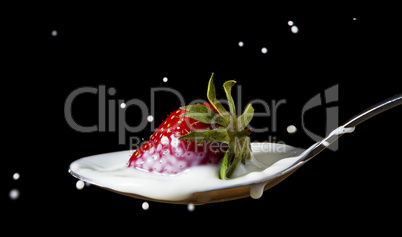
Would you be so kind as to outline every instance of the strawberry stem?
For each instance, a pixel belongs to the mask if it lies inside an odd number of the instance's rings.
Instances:
[[[250,140],[249,136],[251,132],[251,129],[246,127],[250,122],[253,116],[254,110],[251,104],[249,104],[243,114],[237,118],[234,101],[231,95],[231,89],[236,82],[235,80],[226,81],[223,86],[227,97],[230,113],[225,109],[221,103],[217,100],[216,95],[215,87],[213,83],[213,74],[212,74],[208,84],[207,98],[219,114],[216,114],[208,108],[202,105],[191,105],[180,108],[190,111],[181,115],[181,116],[191,118],[204,123],[213,124],[218,124],[218,127],[212,130],[208,130],[194,131],[180,137],[179,138],[180,140],[185,139],[193,140],[197,142],[211,142],[215,141],[229,144],[229,147],[222,160],[218,178],[223,179],[230,178],[237,168],[240,162],[244,163],[251,157]]]

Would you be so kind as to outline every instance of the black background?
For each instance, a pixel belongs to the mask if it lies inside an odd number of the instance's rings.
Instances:
[[[400,92],[401,19],[389,10],[367,9],[360,6],[344,5],[339,10],[325,6],[314,7],[297,5],[279,9],[271,5],[239,6],[235,9],[210,5],[200,6],[160,5],[155,2],[155,6],[65,5],[21,6],[7,9],[2,28],[3,48],[2,78],[4,82],[2,95],[3,127],[5,138],[1,175],[2,185],[1,193],[6,221],[5,230],[10,229],[17,233],[29,230],[42,231],[60,230],[70,233],[109,233],[122,232],[132,233],[179,234],[220,232],[228,234],[243,228],[250,232],[288,231],[342,233],[346,231],[356,233],[397,229],[395,216],[401,211],[399,166],[400,158],[401,108],[396,108],[378,116],[357,127],[355,132],[341,137],[339,150],[335,152],[326,150],[280,184],[268,191],[257,201],[250,198],[223,203],[197,206],[194,212],[188,212],[186,206],[150,202],[150,210],[144,211],[141,207],[142,201],[118,195],[92,186],[77,191],[75,184],[77,180],[67,173],[70,162],[85,156],[129,149],[128,145],[119,145],[117,132],[80,133],[70,128],[64,117],[64,102],[72,91],[83,86],[115,88],[117,94],[106,99],[122,100],[139,99],[150,105],[150,88],[167,87],[177,89],[187,101],[206,98],[206,86],[211,73],[215,72],[215,81],[220,97],[225,96],[221,86],[224,81],[234,79],[242,86],[243,110],[248,101],[257,98],[267,101],[286,99],[286,103],[278,111],[277,131],[252,134],[253,141],[266,141],[273,138],[294,146],[306,148],[314,142],[301,130],[301,110],[309,99],[333,85],[339,85],[339,100],[329,106],[338,106],[340,124],[369,106]],[[98,119],[98,96],[89,94],[78,97],[73,103],[73,115],[77,122],[87,126],[96,124]],[[156,99],[155,127],[178,106],[178,99],[171,95],[161,93]],[[307,127],[321,136],[325,133],[325,106],[310,111],[305,117]],[[127,121],[131,126],[139,123],[139,110],[133,107],[127,109]],[[255,118],[251,124],[257,127],[270,126],[271,118]],[[126,135],[147,138],[151,133],[149,124],[142,132]],[[18,200],[10,200],[7,195],[14,187],[21,191]],[[286,126],[293,124],[299,129],[295,134],[286,133]],[[300,29],[296,35],[290,32],[289,19]],[[16,171],[22,177],[16,181],[11,178]],[[269,50],[267,54],[260,53],[263,46]],[[52,30],[57,30],[57,36],[52,36]],[[239,41],[245,42],[243,47],[238,46]],[[163,82],[162,77],[168,77],[168,82]]]

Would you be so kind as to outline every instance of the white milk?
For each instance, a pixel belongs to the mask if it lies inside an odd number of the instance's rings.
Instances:
[[[179,201],[191,197],[193,193],[246,185],[251,185],[250,190],[250,196],[254,198],[258,198],[262,195],[266,180],[278,174],[298,161],[300,154],[305,150],[282,144],[264,143],[252,143],[252,159],[245,165],[241,163],[231,179],[225,180],[220,180],[218,176],[219,166],[213,165],[209,165],[193,167],[177,175],[171,176],[148,172],[127,167],[130,151],[125,151],[109,153],[87,157],[77,160],[71,164],[69,172],[74,176],[86,182],[125,193],[139,195],[153,199],[169,201]]]

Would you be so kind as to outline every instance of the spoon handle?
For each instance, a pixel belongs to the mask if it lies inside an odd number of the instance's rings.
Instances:
[[[402,104],[402,93],[393,96],[383,101],[382,101],[367,109],[357,115],[353,117],[347,122],[343,125],[334,130],[326,137],[321,141],[311,146],[303,156],[300,160],[301,162],[305,162],[309,160],[326,148],[332,143],[338,139],[342,134],[353,132],[356,126],[361,123],[374,116],[394,107]]]
[[[343,125],[343,127],[348,128],[353,127],[376,115],[394,107],[402,104],[402,93],[393,96],[383,101],[382,101],[367,109],[355,116]]]

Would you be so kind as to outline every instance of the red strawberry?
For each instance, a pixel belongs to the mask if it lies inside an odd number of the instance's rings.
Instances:
[[[201,130],[214,129],[213,125],[204,123],[188,117],[181,117],[179,116],[190,111],[188,111],[180,108],[170,114],[151,137],[149,141],[143,144],[139,149],[135,151],[129,161],[129,166],[146,171],[164,174],[177,174],[193,166],[209,164],[218,164],[226,152],[227,146],[224,147],[210,142],[197,143],[190,140],[179,140],[180,137],[194,131]],[[210,103],[204,103],[203,106],[207,107],[217,115],[217,112]]]
[[[228,100],[230,110],[230,114],[216,98],[212,75],[208,85],[208,89],[207,96],[210,103],[191,105],[182,107],[170,114],[167,118],[159,127],[154,134],[150,136],[150,140],[144,144],[134,152],[128,163],[128,167],[133,167],[141,170],[163,174],[177,174],[193,166],[221,163],[219,176],[222,180],[232,175],[238,164],[250,158],[250,140],[248,136],[252,130],[245,128],[251,120],[254,110],[251,105],[248,105],[245,111],[240,117],[236,117],[234,102],[231,96],[231,88],[235,83],[235,81],[228,81],[224,83],[224,87]]]

